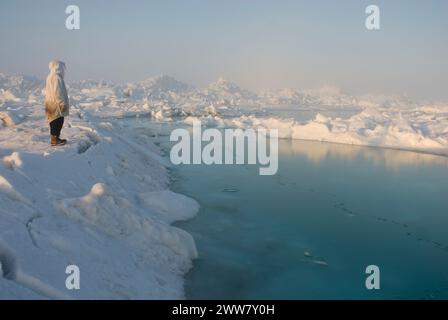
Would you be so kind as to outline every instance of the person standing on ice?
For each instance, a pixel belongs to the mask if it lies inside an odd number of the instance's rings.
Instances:
[[[48,122],[49,122],[51,138],[51,146],[61,146],[66,144],[67,140],[63,139],[60,139],[60,135],[64,122],[64,117],[69,116],[69,102],[66,87],[64,82],[65,68],[65,64],[60,61],[54,60],[49,63],[49,68],[50,72],[46,79],[45,98],[45,111]]]

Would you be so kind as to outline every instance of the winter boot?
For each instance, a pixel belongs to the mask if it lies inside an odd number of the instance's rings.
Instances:
[[[52,135],[51,138],[51,146],[62,146],[66,144],[67,140],[65,139],[60,139],[59,136],[56,136]]]

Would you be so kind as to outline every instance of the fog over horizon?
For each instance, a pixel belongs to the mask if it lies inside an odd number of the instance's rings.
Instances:
[[[332,1],[259,1],[253,3],[237,1],[127,1],[46,1],[32,2],[21,0],[0,2],[0,73],[34,75],[42,79],[46,78],[48,61],[57,58],[67,63],[67,82],[89,79],[111,81],[115,83],[137,82],[161,74],[169,75],[180,81],[202,88],[221,77],[255,93],[265,89],[316,89],[325,86],[334,86],[350,94],[405,94],[414,99],[448,100],[446,80],[448,75],[448,42],[446,38],[448,23],[444,15],[448,10],[448,2],[440,0],[423,1],[374,1],[381,8],[381,31],[368,31],[365,27],[365,8],[371,1],[346,0],[336,3]],[[69,31],[65,27],[65,7],[71,4],[78,5],[81,12],[81,29]]]

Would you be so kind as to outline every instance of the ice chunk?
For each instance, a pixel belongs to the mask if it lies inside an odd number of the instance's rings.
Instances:
[[[167,223],[171,223],[175,221],[186,220],[195,216],[199,209],[199,205],[195,200],[181,194],[175,193],[169,190],[161,190],[163,191],[148,192],[139,194],[139,199],[145,207],[149,209],[161,219]]]
[[[3,163],[8,169],[13,170],[18,167],[21,167],[22,165],[22,161],[18,152],[13,152],[11,155],[3,157]]]
[[[89,193],[83,197],[71,199],[65,199],[54,202],[55,207],[69,217],[83,222],[101,230],[112,236],[119,237],[126,237],[132,241],[143,242],[156,242],[164,245],[183,257],[187,260],[193,259],[197,257],[197,253],[194,241],[190,235],[184,231],[179,229],[157,221],[149,216],[144,214],[128,200],[112,191],[104,183],[98,183],[93,185]],[[165,200],[177,198],[178,202],[174,202],[173,208],[181,206],[181,203],[186,203],[192,206],[192,202],[188,202],[185,198],[177,197],[169,193],[164,194]],[[191,209],[182,213],[185,216],[192,213]],[[164,206],[161,201],[158,208],[163,208]],[[168,204],[165,208],[169,208]]]

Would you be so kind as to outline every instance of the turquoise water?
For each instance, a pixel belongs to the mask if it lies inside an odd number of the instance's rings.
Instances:
[[[226,165],[181,165],[172,168],[172,189],[196,199],[202,205],[198,215],[193,219],[175,225],[193,234],[200,256],[186,277],[186,296],[193,299],[448,299],[448,158],[404,151],[295,140],[279,140],[279,170],[275,176],[258,176],[258,166]],[[137,120],[123,122],[127,126],[148,128],[159,137],[160,146],[169,153],[168,135],[175,125]],[[367,265],[377,265],[380,269],[381,290],[367,290],[365,286]]]
[[[174,167],[172,189],[197,199],[201,208],[196,218],[176,225],[192,234],[195,239],[200,256],[186,278],[186,296],[191,299],[401,299],[433,299],[448,298],[448,158],[401,151],[315,142],[279,140],[279,170],[275,176],[258,176],[258,166],[225,166],[187,165]],[[376,264],[380,269],[381,290],[367,290],[365,286],[365,267]]]

